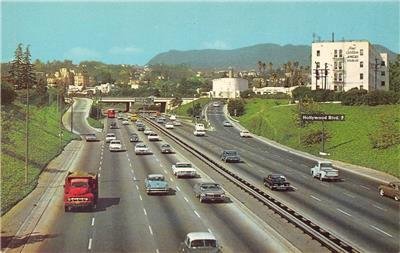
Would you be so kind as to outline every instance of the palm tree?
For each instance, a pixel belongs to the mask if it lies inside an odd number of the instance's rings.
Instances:
[[[259,75],[261,74],[262,64],[262,62],[260,61],[258,61],[258,65]]]

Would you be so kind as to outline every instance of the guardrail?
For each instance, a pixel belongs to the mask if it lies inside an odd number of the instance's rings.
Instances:
[[[329,232],[294,210],[290,208],[278,200],[272,197],[262,190],[239,176],[218,163],[213,159],[205,155],[180,138],[172,134],[158,124],[146,118],[143,118],[147,123],[167,136],[183,148],[195,156],[234,184],[269,208],[313,238],[321,243],[325,247],[334,252],[350,252],[357,253],[361,251]]]

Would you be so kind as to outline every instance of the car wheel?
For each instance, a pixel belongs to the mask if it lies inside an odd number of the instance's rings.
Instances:
[[[323,178],[321,174],[318,175],[320,181],[323,181]]]
[[[398,200],[400,199],[399,196],[395,195],[394,198],[396,201],[400,201]]]
[[[381,188],[379,192],[380,196],[384,196],[385,194],[384,195],[384,190],[382,189]]]
[[[204,200],[201,196],[200,199],[200,203],[203,203]]]

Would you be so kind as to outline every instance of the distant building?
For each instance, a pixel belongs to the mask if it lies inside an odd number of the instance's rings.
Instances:
[[[89,82],[89,75],[85,72],[80,72],[74,76],[74,84],[80,91],[84,89],[88,86]]]
[[[210,95],[215,98],[236,98],[240,97],[240,92],[247,90],[248,90],[248,80],[240,78],[234,78],[233,76],[233,69],[230,69],[228,74],[228,78],[224,78],[214,79],[212,82],[212,91],[211,91]]]
[[[318,89],[326,89],[340,91],[346,91],[355,88],[364,89],[369,91],[374,90],[389,90],[389,81],[388,58],[387,53],[380,53],[367,41],[339,41],[337,42],[316,42],[312,43],[311,82],[313,90]]]

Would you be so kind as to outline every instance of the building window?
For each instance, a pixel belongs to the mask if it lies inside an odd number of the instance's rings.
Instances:
[[[363,73],[360,73],[360,80],[363,80]]]
[[[320,62],[316,62],[316,68],[319,69],[320,67]]]
[[[317,90],[321,88],[320,87],[319,85],[316,85],[316,88]]]
[[[381,86],[385,86],[385,81],[381,81]]]
[[[363,89],[363,85],[360,85],[359,88],[361,91]]]
[[[335,48],[334,53],[334,57],[337,57],[337,50]]]
[[[360,56],[363,56],[363,49],[360,49]]]
[[[316,54],[318,55],[316,56],[320,56],[320,50],[317,50]]]
[[[363,61],[360,61],[360,68],[363,68]]]
[[[385,71],[381,71],[381,76],[385,76]]]
[[[385,61],[381,61],[381,66],[385,66]]]
[[[342,73],[339,73],[339,80],[337,81],[342,82],[343,80],[343,78]]]
[[[342,56],[342,50],[340,48],[339,53],[339,58],[343,57]]]
[[[338,90],[338,86],[336,85],[334,85],[334,91],[337,91]]]
[[[337,73],[334,73],[334,81],[337,81]]]
[[[342,67],[342,62],[339,62],[339,69],[341,70],[343,66]]]
[[[337,62],[334,62],[334,69],[337,69]]]

